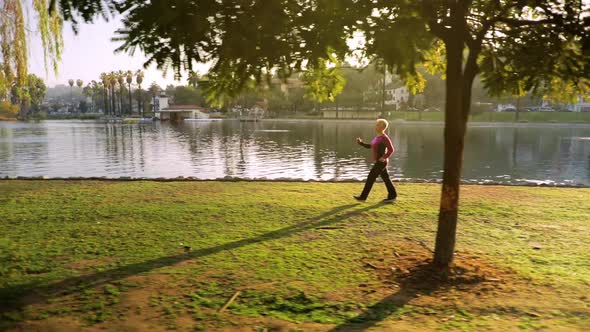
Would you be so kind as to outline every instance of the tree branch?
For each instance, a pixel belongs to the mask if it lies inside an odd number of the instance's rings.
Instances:
[[[500,17],[496,19],[497,22],[501,22],[506,24],[512,27],[516,27],[531,26],[541,25],[553,23],[555,23],[556,24],[560,22],[556,19],[532,20],[525,20],[513,19],[505,17]]]
[[[445,40],[449,37],[449,29],[438,23],[433,20],[430,20],[428,24],[433,34],[438,37],[444,41]]]

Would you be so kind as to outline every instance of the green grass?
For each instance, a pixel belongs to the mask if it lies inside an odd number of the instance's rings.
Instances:
[[[265,320],[268,316],[291,323],[347,324],[365,320],[386,324],[397,319],[412,319],[433,329],[464,330],[501,323],[512,328],[536,330],[536,326],[583,326],[589,323],[589,307],[578,304],[580,296],[590,293],[590,189],[464,186],[457,239],[458,261],[475,254],[496,266],[515,270],[519,278],[528,278],[530,287],[550,292],[578,309],[571,312],[549,302],[542,318],[525,316],[525,309],[511,310],[490,304],[485,310],[468,303],[448,307],[435,304],[427,306],[414,304],[415,299],[393,306],[380,300],[389,296],[376,273],[362,262],[382,259],[383,251],[403,253],[408,250],[407,242],[423,242],[432,249],[436,226],[439,186],[428,184],[399,184],[400,199],[394,206],[377,204],[386,191],[378,185],[367,204],[355,204],[350,197],[361,189],[361,184],[250,182],[192,182],[26,181],[0,180],[0,328],[18,326],[34,319],[44,321],[53,317],[72,317],[84,324],[106,324],[124,320],[132,314],[148,315],[152,311],[159,312],[167,326],[174,326],[179,318],[187,316],[195,321],[195,329],[209,329],[245,323],[239,319]],[[145,307],[132,308],[128,298],[140,291],[147,292]],[[216,312],[237,289],[243,292],[224,315]],[[434,319],[432,312],[454,317],[443,321]],[[370,291],[365,294],[358,288],[364,283]],[[30,301],[32,293],[41,298]]]

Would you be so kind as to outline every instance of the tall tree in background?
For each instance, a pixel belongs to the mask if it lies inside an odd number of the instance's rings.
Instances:
[[[76,85],[78,88],[82,88],[83,84],[83,80],[79,79],[76,80]]]
[[[37,112],[39,111],[39,107],[44,99],[47,89],[47,88],[43,80],[37,76],[33,74],[29,74],[27,81],[27,89],[30,102],[31,106],[32,106],[34,111]]]
[[[70,79],[69,78],[68,83],[70,87],[70,102],[73,102],[73,87],[75,83],[76,82],[72,79]]]
[[[87,97],[91,99],[91,102],[90,109],[91,111],[94,106],[94,98],[92,86],[89,82],[82,90],[82,94]]]
[[[100,74],[100,79],[102,83],[104,98],[105,114],[112,115],[109,106],[110,105],[109,100],[109,87],[110,81],[108,75],[108,74],[104,72]]]
[[[126,73],[124,71],[120,70],[115,73],[119,87],[119,113],[122,117],[124,113],[123,99],[125,81],[126,77]]]
[[[142,118],[143,118],[144,114],[144,110],[141,103],[142,99],[142,90],[141,85],[143,81],[144,76],[143,71],[139,70],[135,73],[136,82],[138,86],[138,109],[140,113]]]
[[[119,115],[117,111],[116,94],[115,90],[118,80],[115,72],[108,72],[107,77],[109,82],[110,94],[111,107],[112,113],[113,116],[117,116]]]
[[[131,85],[133,81],[133,76],[131,71],[129,69],[126,73],[126,82],[128,85],[128,93],[129,101],[128,112],[130,116],[132,113],[132,102],[131,89]]]
[[[152,97],[152,112],[155,112],[156,110],[156,98],[159,92],[162,91],[161,87],[157,84],[155,82],[151,84],[149,90]]]
[[[276,0],[231,1],[179,0],[171,7],[166,0],[142,1],[108,1],[124,15],[123,26],[115,39],[124,42],[118,50],[129,51],[139,48],[149,56],[148,65],[154,62],[161,68],[171,65],[178,79],[182,70],[192,70],[192,62],[214,62],[209,74],[207,93],[213,98],[238,95],[252,79],[260,84],[276,73],[285,80],[294,71],[330,69],[331,59],[341,61],[355,52],[347,42],[359,33],[364,33],[365,41],[361,51],[370,59],[380,59],[412,88],[423,86],[425,81],[415,68],[422,63],[431,73],[443,73],[446,78],[443,178],[434,259],[436,266],[447,267],[452,262],[454,253],[464,144],[468,117],[470,113],[472,84],[476,75],[480,73],[487,89],[494,94],[510,92],[519,84],[536,94],[571,99],[578,93],[588,94],[590,86],[590,3],[580,0],[420,0],[414,1],[346,0],[335,1],[315,0],[302,1]],[[70,19],[72,13],[80,13],[87,21],[100,12],[94,6],[88,6],[88,1],[102,5],[103,0],[74,1],[59,0],[65,18]],[[336,91],[324,90],[326,99]]]
[[[199,74],[197,72],[191,71],[190,73],[189,71],[188,82],[189,86],[196,88],[200,79],[201,79]]]

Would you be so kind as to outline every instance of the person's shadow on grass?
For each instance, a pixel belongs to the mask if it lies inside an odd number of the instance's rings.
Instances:
[[[253,237],[235,241],[211,247],[194,250],[186,253],[162,257],[138,263],[131,264],[104,271],[98,272],[92,274],[72,277],[45,285],[40,285],[36,282],[0,288],[0,313],[17,311],[28,305],[42,303],[50,300],[123,279],[130,276],[147,272],[164,267],[173,265],[181,262],[267,241],[283,238],[312,229],[340,223],[354,216],[381,206],[381,203],[342,213],[360,204],[347,204],[333,209],[311,219]]]

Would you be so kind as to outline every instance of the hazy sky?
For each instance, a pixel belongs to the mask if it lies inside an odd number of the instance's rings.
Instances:
[[[51,69],[46,73],[39,39],[31,35],[29,46],[29,71],[43,78],[49,87],[58,84],[67,84],[68,79],[82,79],[85,84],[93,80],[98,80],[100,73],[116,70],[136,70],[142,68],[146,58],[139,50],[132,56],[125,53],[113,53],[120,43],[110,42],[115,30],[121,25],[120,19],[111,19],[108,23],[101,19],[92,24],[81,24],[77,36],[72,30],[70,25],[66,24],[63,31],[64,41],[64,49],[57,78]],[[165,78],[162,72],[156,69],[154,65],[145,70],[144,86],[148,86],[154,81],[163,87],[168,84],[186,84],[186,76],[180,81],[175,81],[171,70]]]

